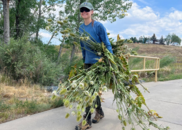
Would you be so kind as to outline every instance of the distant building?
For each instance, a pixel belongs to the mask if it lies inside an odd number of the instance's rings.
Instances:
[[[147,44],[153,44],[153,41],[149,39],[149,40],[146,41]],[[160,40],[156,40],[155,43],[156,44],[160,44]]]
[[[146,44],[153,44],[153,41],[152,40],[148,40],[147,39]]]

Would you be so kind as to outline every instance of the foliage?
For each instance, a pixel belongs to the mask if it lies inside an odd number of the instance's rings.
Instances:
[[[175,34],[172,34],[171,37],[171,42],[176,42],[180,44],[181,42],[181,41],[180,37]]]
[[[163,57],[160,61],[160,67],[162,68],[171,64],[172,62],[173,64],[176,60],[176,58],[171,56],[167,56]]]
[[[180,37],[173,33],[174,34],[168,34],[166,38],[167,43],[169,46],[169,43],[176,42],[180,44],[181,42],[181,41]]]
[[[41,28],[45,28],[46,24],[46,20],[45,19],[51,18],[55,18],[56,16],[55,12],[54,12],[56,9],[56,7],[63,7],[60,5],[61,1],[59,0],[11,0],[10,3],[9,15],[10,15],[9,19],[10,23],[10,31],[11,37],[17,38],[21,38],[24,34],[28,34],[31,35],[35,33],[41,29]],[[2,19],[0,19],[0,27],[2,26],[3,27],[4,20],[4,16],[2,14]],[[0,36],[2,34],[4,30],[0,28]],[[0,11],[1,13],[1,9],[0,7]],[[42,5],[41,7],[39,6]]]
[[[164,42],[163,35],[160,40],[160,44],[164,44]]]
[[[138,41],[136,37],[131,37],[130,39],[134,42],[132,43],[137,43]]]
[[[1,59],[0,60],[1,69],[4,70],[5,74],[9,75],[11,77],[16,80],[28,78],[29,79],[33,82],[35,83],[39,83],[45,85],[49,85],[53,84],[58,83],[58,79],[61,73],[61,66],[56,64],[56,62],[52,62],[50,58],[49,58],[36,46],[31,44],[26,37],[25,37],[20,40],[13,40],[12,38],[9,45],[1,45],[0,50],[1,48],[0,55]]]
[[[155,43],[157,40],[157,39],[154,33],[153,36],[152,35],[151,39],[153,42],[154,45]]]
[[[165,39],[167,43],[168,46],[170,42],[171,43],[172,36],[169,34],[165,37],[167,38]]]
[[[143,43],[147,43],[146,42],[148,39],[149,38],[145,37],[144,36]]]
[[[45,44],[39,39],[33,40],[35,39],[31,39],[30,42],[31,44],[39,48],[43,54],[53,62],[57,62],[58,49],[57,51],[56,46],[57,45],[49,45]]]
[[[139,83],[138,76],[132,74],[128,67],[128,63],[127,60],[132,52],[133,51],[126,46],[127,45],[123,46],[124,40],[118,38],[118,42],[114,42],[110,38],[113,49],[114,54],[111,54],[106,48],[103,43],[100,44],[95,42],[90,39],[91,36],[86,32],[80,37],[79,33],[72,33],[69,29],[65,29],[67,30],[62,31],[64,35],[68,35],[69,37],[73,37],[79,39],[91,49],[95,53],[102,58],[97,60],[99,61],[93,65],[88,69],[83,69],[82,70],[83,66],[78,66],[80,67],[75,66],[70,73],[69,78],[66,82],[59,84],[58,90],[54,92],[53,99],[55,99],[58,93],[64,98],[63,102],[65,107],[67,107],[71,109],[76,108],[76,110],[66,114],[65,118],[68,118],[70,114],[76,115],[78,122],[83,118],[82,115],[86,107],[91,106],[90,112],[92,113],[97,106],[95,100],[99,93],[99,91],[107,91],[107,89],[111,89],[114,95],[114,101],[116,101],[117,107],[118,117],[123,125],[123,129],[125,129],[126,121],[134,127],[134,122],[137,122],[143,130],[148,128],[144,121],[144,120],[149,122],[149,124],[161,130],[167,130],[169,127],[163,128],[160,127],[152,121],[149,114],[143,109],[140,107],[143,105],[147,107],[145,100],[142,94],[136,85],[136,83]],[[135,98],[131,96],[130,92],[134,93],[138,98],[134,99]],[[124,86],[126,81],[129,85],[128,87]],[[130,77],[132,80],[132,85],[129,81]],[[147,89],[143,85],[142,86],[146,91]]]

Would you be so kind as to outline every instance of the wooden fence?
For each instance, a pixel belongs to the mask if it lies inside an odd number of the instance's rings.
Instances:
[[[160,68],[160,58],[156,57],[142,56],[130,55],[130,57],[141,58],[143,58],[143,69],[139,70],[131,70],[131,72],[142,72],[151,71],[155,71],[155,82],[157,82],[157,72]],[[146,69],[146,59],[152,59],[156,60],[155,64],[155,68],[153,69]]]

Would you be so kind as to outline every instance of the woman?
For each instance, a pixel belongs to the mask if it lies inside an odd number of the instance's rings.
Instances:
[[[92,19],[92,15],[94,14],[94,9],[91,3],[87,2],[85,2],[80,5],[80,10],[81,16],[84,20],[84,23],[80,26],[79,30],[81,34],[81,36],[84,32],[84,31],[88,33],[90,35],[90,39],[99,43],[103,42],[107,48],[111,53],[113,53],[111,44],[110,43],[107,34],[106,30],[103,25],[99,22]],[[101,107],[101,104],[99,96],[97,96],[96,101],[97,105],[96,112],[94,119],[93,118],[91,123],[91,113],[89,113],[90,109],[90,107],[87,107],[86,109],[86,113],[84,117],[85,118],[87,117],[86,122],[87,120],[87,124],[84,126],[82,126],[82,122],[74,129],[79,130],[84,130],[90,128],[92,123],[97,123],[104,117],[104,113]],[[98,62],[97,58],[98,59],[102,58],[94,52],[85,44],[81,42],[80,42],[82,50],[82,54],[84,63],[84,68],[87,69],[93,65],[94,63]],[[86,116],[87,114],[88,116]]]

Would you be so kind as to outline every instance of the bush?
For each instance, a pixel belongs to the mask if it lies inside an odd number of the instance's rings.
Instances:
[[[28,78],[30,80],[34,83],[39,83],[43,85],[49,85],[58,84],[59,78],[62,71],[60,70],[62,70],[61,66],[52,61],[50,57],[47,57],[43,51],[38,47],[32,44],[28,41],[26,37],[25,37],[20,40],[17,40],[11,39],[9,45],[1,44],[0,49],[0,69],[7,75],[16,80]]]
[[[162,68],[171,64],[172,62],[173,64],[176,60],[176,58],[171,56],[167,56],[163,57],[160,61],[160,68]]]

